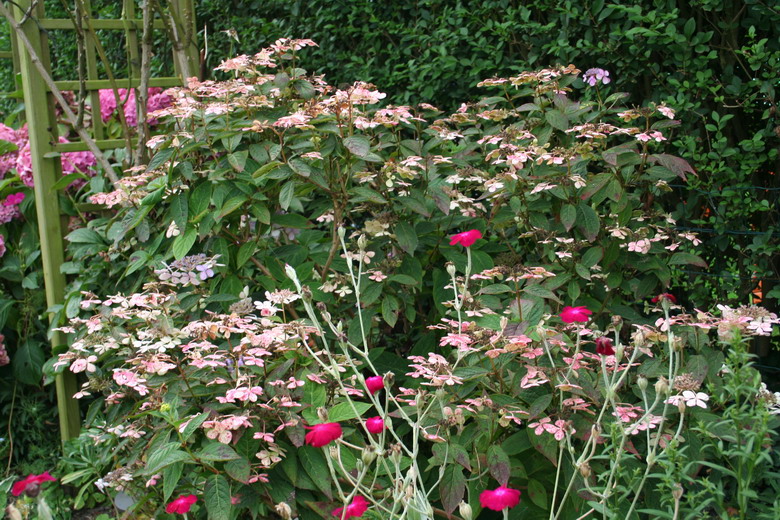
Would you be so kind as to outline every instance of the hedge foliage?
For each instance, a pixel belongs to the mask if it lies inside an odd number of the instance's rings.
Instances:
[[[778,276],[775,256],[778,248],[777,179],[779,129],[776,117],[776,91],[780,53],[780,11],[766,2],[726,0],[633,0],[624,2],[537,0],[531,1],[489,0],[397,2],[391,4],[366,0],[335,2],[281,0],[242,2],[240,11],[224,0],[198,2],[198,19],[209,28],[208,71],[224,57],[237,52],[250,53],[282,36],[310,37],[321,45],[310,54],[309,66],[335,84],[361,79],[381,86],[391,103],[426,100],[445,109],[455,108],[456,101],[477,97],[476,82],[493,75],[505,75],[559,63],[608,69],[613,79],[610,90],[630,92],[629,102],[660,101],[688,114],[671,138],[678,154],[690,159],[699,174],[669,194],[667,204],[682,226],[702,229],[703,243],[699,251],[710,263],[709,277],[681,270],[676,285],[687,285],[689,301],[699,304],[728,300],[746,302],[758,279],[764,278],[763,292],[774,306],[780,290],[771,290]],[[221,32],[233,28],[241,42]]]

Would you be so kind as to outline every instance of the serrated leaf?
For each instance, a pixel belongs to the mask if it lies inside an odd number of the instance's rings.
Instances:
[[[79,228],[68,234],[65,238],[68,242],[75,243],[96,244],[105,245],[105,242],[101,236],[94,230],[87,228]]]
[[[486,286],[479,290],[478,294],[483,294],[490,295],[501,294],[509,292],[512,292],[512,290],[508,285],[504,284],[491,284]]]
[[[542,509],[547,510],[549,506],[547,498],[547,492],[543,484],[532,478],[528,483],[528,495],[530,499],[534,504]]]
[[[390,277],[389,280],[395,282],[405,285],[417,285],[417,280],[409,275],[399,274],[395,274]]]
[[[505,486],[507,485],[510,475],[511,465],[509,457],[499,445],[492,445],[488,448],[487,455],[487,461],[490,474],[500,485]]]
[[[248,156],[248,150],[242,150],[234,153],[227,154],[228,161],[232,167],[236,172],[240,173],[244,171]]]
[[[157,473],[164,468],[175,463],[191,459],[190,455],[180,449],[181,445],[179,442],[169,442],[151,452],[147,460],[143,474],[152,475]]]
[[[354,411],[352,405],[346,402],[342,402],[335,405],[328,410],[328,422],[342,422],[358,418],[365,414],[372,406],[371,404],[355,402],[354,405]],[[354,414],[357,412],[358,415]]]
[[[382,316],[385,321],[390,327],[394,327],[397,321],[398,317],[398,312],[399,306],[398,302],[396,298],[389,295],[382,300],[381,309]]]
[[[51,190],[54,191],[60,190],[68,187],[72,183],[77,180],[82,179],[90,179],[82,173],[78,172],[74,172],[61,177],[51,188]]]
[[[320,449],[309,446],[303,446],[295,450],[301,465],[318,488],[330,499],[332,499],[331,480],[327,462]]]
[[[560,218],[562,224],[566,230],[566,231],[570,231],[576,221],[577,215],[576,207],[569,204],[565,204],[561,209]]]
[[[197,238],[197,232],[195,228],[190,228],[185,232],[176,237],[172,245],[172,249],[175,259],[178,260],[186,256],[194,244]]]
[[[226,444],[219,442],[209,442],[203,449],[196,453],[196,457],[199,459],[209,461],[225,461],[234,460],[240,458],[233,448]]]
[[[42,367],[45,361],[45,355],[40,345],[36,342],[27,339],[16,351],[12,360],[12,367],[15,378],[22,383],[32,385],[40,385],[42,376]]]
[[[558,303],[561,303],[555,294],[550,290],[542,286],[537,284],[532,284],[534,285],[529,285],[523,288],[524,292],[531,295],[547,299],[552,300]]]
[[[549,111],[545,115],[546,121],[554,128],[563,131],[569,129],[569,120],[560,110],[554,109]]]
[[[189,215],[189,207],[187,195],[184,191],[171,198],[170,203],[170,214],[173,221],[181,232],[185,232],[187,227],[187,223]]]
[[[589,205],[582,203],[578,205],[577,210],[580,220],[579,226],[587,240],[592,241],[598,236],[600,227],[600,220],[598,214]]]
[[[203,424],[209,418],[209,414],[205,413],[200,413],[188,421],[187,425],[181,432],[181,436],[182,440],[188,440],[193,433],[195,433],[202,423]]]
[[[408,222],[399,222],[395,228],[395,233],[398,243],[402,250],[409,254],[413,254],[418,245],[418,237],[413,227]]]
[[[689,253],[681,252],[673,254],[669,261],[669,265],[694,265],[706,269],[708,268],[708,264],[700,257],[696,255]]]
[[[240,483],[247,484],[251,474],[251,467],[249,461],[243,458],[238,458],[240,459],[233,460],[225,464],[225,470],[229,476]]]
[[[222,219],[234,211],[240,208],[244,205],[248,198],[240,194],[240,196],[233,197],[224,203],[218,214],[217,221]]]
[[[462,466],[451,464],[445,468],[443,477],[439,486],[442,504],[446,512],[450,514],[455,510],[463,499],[465,494],[465,487],[466,483]]]
[[[289,207],[295,195],[296,182],[292,181],[287,181],[289,182],[285,183],[280,191],[279,200],[280,206],[282,210],[286,211]]]
[[[206,481],[204,493],[204,500],[208,516],[208,520],[230,520],[232,507],[230,498],[231,496],[230,483],[221,475],[211,475]]]
[[[184,467],[184,463],[180,461],[172,464],[164,468],[162,473],[163,479],[163,489],[164,497],[163,501],[167,502],[172,495],[178,484]]]
[[[343,143],[346,149],[355,156],[362,158],[368,155],[370,148],[370,141],[365,136],[359,135],[355,135],[343,139]]]
[[[239,269],[253,256],[256,250],[256,242],[249,242],[244,244],[240,247],[238,252],[236,256],[236,268]]]

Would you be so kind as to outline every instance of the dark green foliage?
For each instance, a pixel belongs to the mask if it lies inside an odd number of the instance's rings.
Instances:
[[[312,38],[321,46],[310,52],[308,66],[335,84],[350,83],[357,78],[375,83],[393,104],[427,101],[450,110],[464,100],[478,97],[476,83],[481,79],[560,63],[608,69],[613,79],[610,89],[630,92],[629,102],[664,101],[676,109],[682,124],[670,139],[680,155],[690,160],[699,176],[690,175],[688,185],[675,186],[666,202],[681,226],[711,230],[700,232],[704,242],[698,251],[710,263],[710,276],[697,275],[698,268],[680,271],[673,286],[685,286],[690,302],[705,306],[711,302],[728,300],[744,303],[759,279],[764,279],[765,304],[775,307],[780,291],[773,290],[777,277],[777,191],[764,191],[753,187],[778,188],[777,169],[776,90],[780,52],[780,13],[768,3],[753,1],[697,1],[635,0],[628,2],[534,0],[379,2],[365,0],[334,2],[271,0],[239,3],[213,0],[197,2],[198,18],[209,30],[208,72],[226,55],[254,52],[282,36]],[[236,29],[240,44],[220,31]]]

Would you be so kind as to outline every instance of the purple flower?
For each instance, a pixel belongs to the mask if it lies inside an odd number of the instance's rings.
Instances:
[[[205,281],[209,278],[213,277],[215,274],[213,270],[211,265],[206,264],[196,266],[197,271],[199,271],[199,275],[200,279]]]
[[[606,84],[610,83],[611,80],[609,76],[609,72],[603,69],[597,68],[591,68],[586,71],[583,76],[583,80],[591,86],[595,86],[599,82],[606,85]]]

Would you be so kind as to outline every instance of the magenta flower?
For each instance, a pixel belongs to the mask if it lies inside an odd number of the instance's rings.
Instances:
[[[369,392],[373,395],[375,394],[384,388],[384,381],[382,376],[373,376],[366,378],[365,382]]]
[[[378,434],[382,432],[385,428],[385,424],[383,420],[380,416],[376,416],[366,420],[366,428],[370,433],[374,434]]]
[[[677,300],[676,298],[673,294],[667,293],[662,293],[651,299],[652,304],[653,303],[657,303],[666,300],[673,304],[677,304]]]
[[[368,508],[368,501],[361,495],[356,495],[351,502],[346,508],[346,515],[343,507],[333,510],[332,515],[341,519],[357,518],[362,516]]]
[[[596,346],[596,350],[597,354],[605,356],[614,355],[615,353],[612,342],[609,338],[605,337],[600,337],[595,339]]]
[[[306,428],[312,430],[306,434],[305,439],[306,443],[314,447],[321,447],[326,445],[342,436],[342,429],[339,423],[324,423],[315,425],[311,427]]]
[[[455,245],[459,244],[467,248],[471,246],[479,239],[483,238],[482,233],[478,230],[475,229],[467,231],[452,236],[449,245]]]
[[[576,322],[586,323],[589,319],[589,317],[593,312],[583,306],[575,307],[565,306],[560,314],[561,320],[568,324]]]
[[[13,496],[17,497],[23,493],[27,494],[29,496],[36,496],[40,490],[40,485],[47,481],[56,481],[56,479],[50,475],[48,471],[46,471],[42,474],[38,475],[28,475],[28,477],[14,484],[11,491]]]
[[[21,192],[17,192],[8,196],[3,203],[4,206],[11,206],[20,204],[25,198],[25,194]]]
[[[192,506],[196,503],[197,499],[196,495],[191,494],[189,495],[181,495],[166,506],[166,513],[177,514],[185,514],[189,512]]]
[[[496,511],[500,511],[507,508],[511,508],[517,506],[520,501],[520,497],[521,491],[504,486],[500,486],[494,490],[484,490],[480,495],[480,503],[482,507]]]

